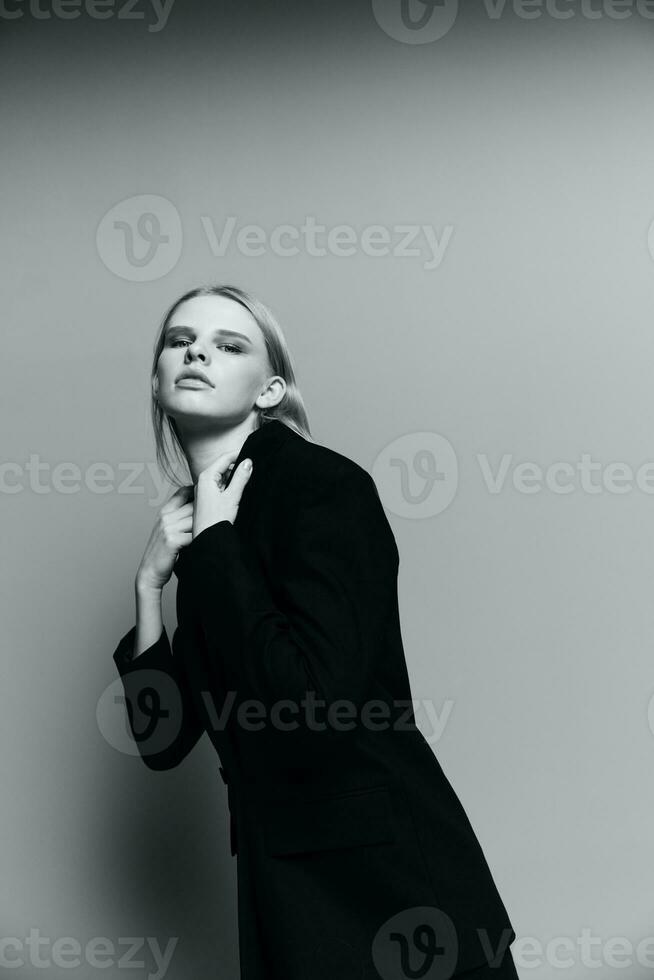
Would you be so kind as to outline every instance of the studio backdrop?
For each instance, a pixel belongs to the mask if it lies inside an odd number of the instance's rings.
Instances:
[[[521,977],[643,980],[654,967],[652,903],[654,716],[653,396],[654,220],[654,4],[610,0],[452,3],[391,0],[236,4],[195,0],[5,0],[0,13],[3,319],[2,396],[2,872],[0,946],[3,973],[18,980],[67,977],[238,978],[236,871],[230,849],[226,790],[208,737],[171,772],[148,771],[127,739],[113,650],[134,621],[134,578],[158,509],[173,491],[157,465],[149,415],[153,343],[164,311],[185,290],[207,283],[239,285],[270,305],[286,334],[315,440],[353,459],[373,476],[398,546],[400,612],[417,722],[467,810],[517,932],[512,951]],[[163,593],[168,636],[175,628],[175,578]]]

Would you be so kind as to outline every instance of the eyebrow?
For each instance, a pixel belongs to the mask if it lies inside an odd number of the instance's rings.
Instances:
[[[214,331],[212,337],[223,336],[228,336],[240,338],[248,344],[252,346],[252,341],[245,335],[236,331],[231,330],[224,328],[219,328]],[[168,337],[168,335],[174,331],[179,330],[193,331],[193,328],[185,325],[175,325],[166,328],[165,336]]]

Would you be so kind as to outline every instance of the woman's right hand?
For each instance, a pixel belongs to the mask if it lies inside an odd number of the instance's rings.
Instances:
[[[160,509],[137,572],[136,587],[161,591],[171,576],[180,550],[192,542],[194,485],[180,487]]]

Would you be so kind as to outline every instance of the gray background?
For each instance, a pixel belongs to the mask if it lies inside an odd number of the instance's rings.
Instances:
[[[50,939],[137,936],[180,937],[167,977],[237,977],[235,862],[228,853],[226,795],[207,736],[178,770],[158,775],[110,744],[95,716],[98,702],[117,677],[111,652],[134,621],[133,578],[156,514],[156,477],[148,411],[148,381],[152,346],[162,311],[181,292],[205,281],[235,283],[271,305],[287,334],[316,439],[374,471],[399,546],[402,632],[415,699],[449,715],[437,738],[423,709],[417,718],[470,816],[518,935],[541,944],[541,953],[514,954],[521,977],[644,977],[652,972],[654,944],[637,956],[636,945],[654,932],[651,874],[654,738],[647,716],[653,689],[652,481],[619,492],[601,477],[612,462],[638,467],[653,460],[651,378],[654,265],[647,242],[654,211],[652,97],[654,22],[636,10],[623,19],[561,2],[574,16],[523,17],[509,6],[495,19],[480,2],[460,13],[448,34],[430,43],[406,43],[382,30],[370,3],[206,4],[177,0],[162,31],[149,31],[150,7],[144,19],[40,18],[24,4],[22,18],[1,20],[4,328],[2,379],[3,469],[2,897],[0,934],[23,942],[33,928]],[[370,226],[425,225],[452,231],[440,265],[425,269],[428,254],[411,255],[317,255],[245,254],[232,242],[223,256],[213,254],[204,228],[209,220],[219,235],[230,214],[242,226],[350,225],[360,235]],[[448,439],[459,466],[440,481],[452,500],[425,513],[400,500],[399,471],[386,457],[403,458],[414,494],[424,487],[414,452],[431,445],[425,431]],[[142,195],[162,196],[179,214],[180,231],[159,214],[169,242],[148,268],[126,260],[125,234],[110,228],[112,208],[135,227]],[[526,492],[511,480],[517,463],[577,465],[585,453],[600,464],[593,493],[575,476],[570,493]],[[118,474],[105,494],[85,487],[84,475],[100,461]],[[31,965],[25,945],[16,978],[70,975],[70,969]],[[495,471],[505,455],[511,464],[502,490],[489,492],[480,458]],[[64,488],[53,474],[60,463],[76,464],[83,479]],[[582,961],[583,931],[594,936],[595,969]],[[547,952],[547,942],[563,936],[573,943],[567,966],[563,949]],[[81,975],[124,976],[117,963],[103,971],[84,963]],[[39,489],[26,471],[31,458],[46,464]],[[145,466],[126,492],[121,465]],[[166,590],[166,627],[174,629],[173,583]],[[632,954],[615,952],[619,936],[632,941]]]

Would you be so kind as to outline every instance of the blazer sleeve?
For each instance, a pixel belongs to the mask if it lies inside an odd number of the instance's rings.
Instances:
[[[113,654],[114,661],[122,680],[125,697],[125,706],[129,731],[139,750],[139,754],[147,767],[156,771],[170,769],[176,766],[187,756],[205,730],[194,708],[181,661],[181,643],[180,628],[176,627],[173,637],[172,649],[164,626],[158,640],[133,660],[133,654],[136,632],[135,624],[122,638]]]
[[[394,606],[399,558],[395,541],[372,477],[360,467],[336,478],[306,481],[303,489],[293,489],[293,512],[278,561],[279,577],[275,584],[276,605],[261,571],[245,561],[237,529],[226,519],[204,529],[186,548],[185,569],[198,600],[199,623],[211,655],[220,659],[227,683],[263,705],[273,730],[275,705],[285,725],[292,721],[296,739],[317,731],[316,720],[328,737],[319,739],[322,746],[354,730],[383,649],[387,618]],[[307,696],[318,699],[314,715],[303,708]]]

